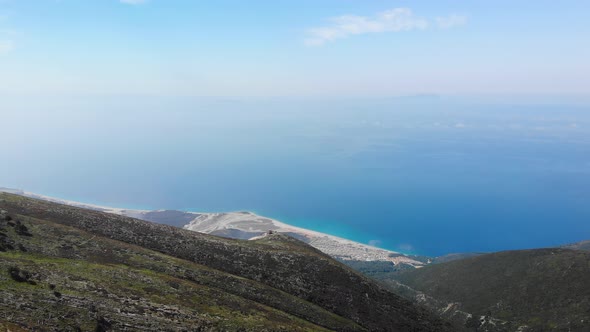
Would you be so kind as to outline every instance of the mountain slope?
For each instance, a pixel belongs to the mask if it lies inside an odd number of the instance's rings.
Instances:
[[[330,329],[341,330],[356,330],[359,325],[369,330],[380,331],[433,331],[448,330],[449,326],[421,309],[387,291],[371,281],[304,243],[279,234],[274,234],[255,241],[242,241],[221,238],[98,211],[87,210],[8,194],[0,194],[0,208],[19,216],[27,227],[47,223],[51,226],[57,224],[87,233],[88,244],[99,238],[120,243],[174,257],[187,264],[196,264],[210,271],[223,274],[224,283],[215,285],[225,292],[263,304]],[[217,278],[206,278],[192,269],[184,269],[189,271],[175,277],[198,283]],[[79,255],[79,246],[67,246],[47,250],[44,255],[55,255],[62,252],[73,255]],[[243,286],[229,287],[241,278],[252,291],[244,293]],[[253,285],[257,285],[265,290],[262,294],[270,294],[268,299],[258,294]],[[294,309],[300,305],[294,302],[307,303],[307,309]],[[30,238],[43,240],[44,231]],[[123,255],[122,265],[128,266],[128,256]],[[118,257],[110,254],[105,257]],[[318,311],[310,308],[323,308]],[[323,313],[318,317],[313,315]]]
[[[41,326],[62,330],[68,327],[79,327],[84,330],[91,330],[102,320],[106,320],[116,330],[131,326],[135,329],[170,330],[198,327],[231,330],[242,328],[249,330],[267,329],[308,330],[324,329],[356,331],[363,328],[320,307],[260,283],[229,274],[139,247],[101,237],[67,226],[13,214],[0,214],[0,327],[3,318],[33,329]],[[5,221],[6,216],[13,220]]]
[[[405,271],[394,277],[401,283],[432,298],[454,306],[454,309],[472,313],[479,321],[480,317],[494,318],[529,326],[534,331],[590,331],[590,252],[555,248],[545,249],[511,251],[488,254],[440,264],[431,265],[422,269]],[[473,325],[479,323],[472,321],[466,323]]]
[[[15,189],[0,188],[0,192],[6,192],[57,203],[121,215],[148,221],[179,227],[198,232],[210,234],[228,238],[241,239],[249,239],[271,231],[285,233],[302,241],[339,260],[351,265],[363,262],[390,262],[401,268],[407,268],[420,267],[428,263],[428,258],[412,256],[363,244],[331,235],[294,226],[249,212],[203,213],[168,210],[136,210],[107,207],[64,200]]]

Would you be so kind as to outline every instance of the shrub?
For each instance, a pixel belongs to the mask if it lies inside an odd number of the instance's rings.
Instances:
[[[103,317],[99,317],[97,320],[97,325],[95,329],[95,332],[105,332],[110,330],[112,326],[112,323],[107,320]]]
[[[14,248],[3,236],[2,237],[0,232],[0,252],[4,252],[6,251],[13,250]]]
[[[18,235],[27,236],[31,236],[33,235],[29,232],[27,227],[21,223],[19,222],[17,222],[15,226],[15,231]]]
[[[30,272],[21,269],[17,267],[9,267],[8,271],[11,277],[14,281],[21,282],[30,282],[31,274]]]

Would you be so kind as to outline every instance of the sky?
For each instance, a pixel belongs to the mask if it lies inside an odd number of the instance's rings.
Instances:
[[[471,1],[443,0],[439,1],[345,0],[250,1],[234,0],[205,1],[173,0],[0,0],[0,95],[85,95],[228,96],[396,96],[413,94],[480,95],[557,95],[590,96],[590,3],[586,1]]]

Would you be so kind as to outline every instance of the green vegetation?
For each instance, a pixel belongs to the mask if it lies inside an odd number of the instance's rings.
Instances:
[[[15,241],[27,251],[8,251],[0,254],[0,316],[21,328],[32,329],[48,327],[59,330],[94,330],[99,326],[109,326],[114,329],[129,328],[155,330],[173,330],[196,326],[225,330],[288,330],[315,331],[323,328],[284,312],[216,288],[214,279],[225,276],[218,272],[154,252],[93,236],[75,229],[33,219],[25,221],[35,233],[43,236],[24,236],[9,228],[3,227],[5,238]],[[360,328],[353,323],[298,299],[293,299],[296,305],[306,306],[318,311],[318,316],[334,328],[350,326],[351,330]],[[184,276],[190,272],[204,272],[211,275],[199,279],[204,285],[189,281],[196,276]],[[250,284],[251,288],[264,287]],[[280,294],[283,299],[287,294]]]
[[[271,330],[284,328],[306,330],[323,330],[319,327],[279,311],[215,289],[198,285],[160,273],[130,268],[122,265],[107,265],[50,258],[17,253],[2,255],[0,262],[0,269],[6,271],[6,266],[18,266],[33,272],[34,284],[15,282],[5,273],[0,276],[0,288],[5,301],[9,299],[17,308],[13,310],[3,303],[3,317],[11,317],[12,321],[31,328],[49,326],[62,330],[79,327],[83,330],[94,330],[100,320],[107,321],[115,328],[132,327],[136,329],[158,329],[165,326],[181,328],[191,326],[213,327],[224,330],[237,330],[241,328],[252,330]]]
[[[590,331],[590,252],[555,248],[547,249],[512,251],[489,254],[433,265],[420,269],[388,275],[390,279],[381,279],[393,289],[399,290],[403,288],[397,282],[410,287],[405,294],[409,298],[424,299],[424,294],[439,301],[439,306],[454,303],[453,312],[461,311],[472,314],[471,320],[466,321],[467,326],[480,327],[480,320],[496,319],[500,322],[513,322],[505,326],[517,327],[526,325],[530,331]],[[506,327],[494,329],[488,325],[485,331],[503,331]]]
[[[0,194],[0,242],[4,249],[0,254],[0,330],[10,328],[68,330],[217,330],[240,331],[316,331],[327,330],[350,331],[372,330],[379,331],[449,331],[450,326],[407,301],[387,291],[370,280],[299,241],[279,234],[274,234],[258,241],[244,241],[224,239],[105,213],[69,207],[8,194]],[[16,224],[22,225],[27,232],[17,230]]]

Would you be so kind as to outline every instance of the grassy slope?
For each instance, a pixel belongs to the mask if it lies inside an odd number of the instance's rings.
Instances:
[[[243,328],[250,330],[322,330],[321,327],[294,316],[298,315],[338,330],[361,330],[358,325],[312,304],[264,285],[146,249],[92,235],[79,230],[45,221],[28,218],[22,222],[33,236],[18,235],[13,227],[0,227],[5,242],[17,249],[0,253],[0,317],[30,327],[52,327],[62,330],[68,327],[79,327],[85,330],[94,330],[100,317],[104,317],[118,329],[133,325],[136,329],[171,330],[198,326],[226,330],[237,330]],[[8,272],[13,266],[27,272],[34,284],[15,281]],[[293,312],[288,314],[276,307]]]
[[[373,282],[301,242],[288,239],[279,235],[255,242],[229,240],[127,218],[30,199],[8,194],[0,194],[0,207],[19,214],[37,235],[30,239],[29,252],[41,253],[46,256],[61,257],[111,265],[130,266],[141,271],[153,271],[202,286],[220,289],[245,301],[256,302],[277,311],[302,318],[318,325],[339,330],[349,330],[360,329],[351,320],[370,330],[401,330],[431,331],[448,330],[448,326],[410,303],[388,292]],[[51,231],[47,229],[34,229],[46,227],[53,230],[83,233],[71,235],[74,243],[67,243],[68,235],[58,235],[60,240],[52,244],[43,239]],[[98,243],[110,243],[99,250],[92,250]],[[84,248],[90,248],[86,254],[80,255]],[[283,319],[268,319],[279,322]],[[144,248],[149,248],[149,256]],[[135,252],[130,257],[129,250]],[[57,272],[61,267],[55,266]]]
[[[490,316],[504,320],[513,321],[528,325],[535,331],[555,330],[590,331],[590,252],[561,249],[538,249],[532,250],[510,251],[484,255],[446,263],[428,266],[422,269],[402,272],[396,277],[400,282],[437,299],[448,302],[460,302],[461,309],[479,316]]]

